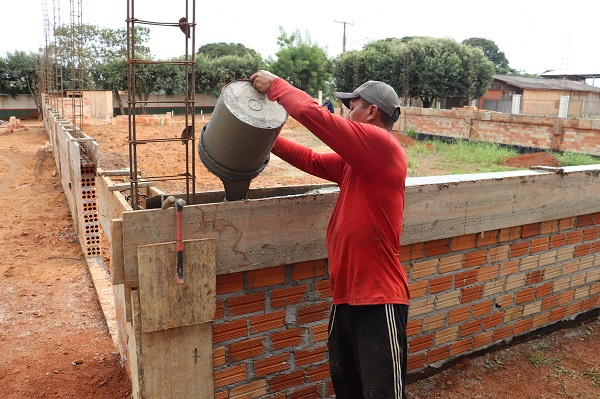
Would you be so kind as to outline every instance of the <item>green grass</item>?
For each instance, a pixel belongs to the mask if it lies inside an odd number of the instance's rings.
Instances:
[[[408,160],[408,175],[412,177],[454,174],[484,173],[508,171],[520,169],[504,165],[506,159],[520,155],[518,151],[498,144],[463,140],[457,140],[453,143],[449,143],[439,140],[431,141],[418,141],[412,146],[406,149]],[[548,152],[559,160],[560,166],[570,166],[600,164],[600,157],[583,154]]]

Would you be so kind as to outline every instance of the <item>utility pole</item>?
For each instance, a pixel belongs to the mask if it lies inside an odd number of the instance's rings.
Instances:
[[[353,23],[345,21],[336,21],[338,20],[334,21],[337,23],[341,23],[344,25],[343,30],[343,51],[345,54],[346,50],[346,25],[353,25]]]

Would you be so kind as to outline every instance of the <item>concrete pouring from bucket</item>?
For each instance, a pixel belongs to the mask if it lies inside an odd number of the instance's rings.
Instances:
[[[269,162],[270,152],[274,143],[287,119],[287,114],[283,107],[275,102],[269,100],[266,95],[259,93],[248,80],[237,80],[229,83],[223,88],[210,121],[203,129],[198,145],[198,151],[201,159],[206,168],[222,180],[227,200],[231,201],[245,199],[252,179],[258,175]]]

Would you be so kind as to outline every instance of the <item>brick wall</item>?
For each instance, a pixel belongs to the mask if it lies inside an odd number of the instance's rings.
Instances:
[[[405,245],[400,248],[400,257],[409,276],[412,299],[409,316],[408,331],[410,347],[408,361],[409,373],[415,373],[431,365],[437,365],[591,310],[600,305],[600,213],[584,215]],[[213,327],[215,398],[325,398],[333,395],[328,369],[326,339],[331,295],[325,259],[217,276],[217,312]]]
[[[488,111],[458,110],[445,110],[414,108],[407,108],[402,110],[402,114],[395,128],[401,131],[405,131],[412,127],[419,133],[454,138],[469,139],[548,150],[583,153],[600,156],[600,119],[586,119],[530,116],[505,114]]]

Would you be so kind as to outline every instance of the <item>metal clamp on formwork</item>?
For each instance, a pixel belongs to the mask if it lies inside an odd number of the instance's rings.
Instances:
[[[176,281],[179,283],[184,283],[183,276],[183,252],[182,229],[182,214],[183,208],[186,204],[185,200],[180,198],[178,199],[174,196],[168,196],[163,202],[161,206],[162,209],[167,209],[174,205],[176,212]]]

